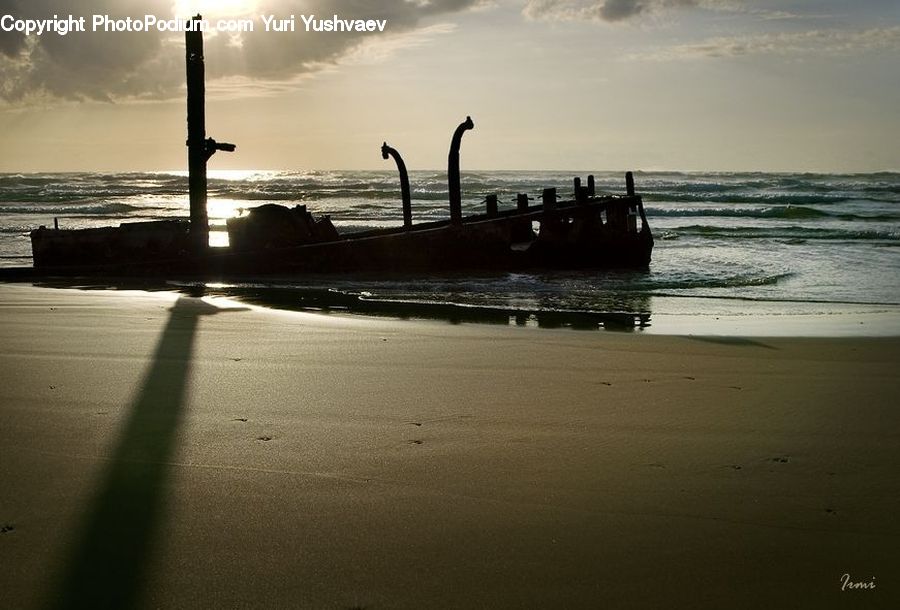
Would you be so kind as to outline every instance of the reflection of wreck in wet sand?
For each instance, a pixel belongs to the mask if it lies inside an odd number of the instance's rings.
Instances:
[[[487,195],[485,213],[462,217],[459,153],[464,132],[475,127],[470,117],[453,134],[448,160],[449,220],[413,225],[408,176],[400,153],[384,143],[381,156],[394,158],[400,173],[404,226],[340,235],[327,216],[315,217],[303,205],[290,208],[270,203],[251,210],[246,216],[228,220],[229,247],[210,248],[206,204],[207,194],[206,163],[216,151],[233,151],[235,147],[206,137],[204,67],[202,32],[186,32],[190,220],[124,223],[118,227],[72,230],[41,227],[31,233],[34,263],[31,275],[136,275],[164,277],[186,275],[208,278],[282,276],[316,273],[379,272],[433,273],[460,270],[507,270],[604,267],[647,268],[654,243],[640,197],[635,194],[631,173],[626,174],[626,195],[597,195],[592,175],[584,186],[576,177],[572,199],[558,200],[556,188],[543,189],[540,204],[530,205],[528,194],[518,194],[515,208],[500,210],[498,195]]]
[[[569,328],[579,330],[602,330],[624,331],[643,330],[650,327],[650,296],[634,295],[606,311],[582,311],[562,310],[536,303],[531,307],[511,306],[469,305],[421,300],[378,298],[331,289],[288,286],[264,286],[240,285],[208,287],[201,284],[180,287],[180,291],[197,296],[211,296],[231,298],[265,307],[301,311],[313,311],[325,314],[360,314],[369,316],[444,321],[453,324],[471,323],[501,325],[529,326],[543,328]],[[99,289],[109,289],[100,284]]]

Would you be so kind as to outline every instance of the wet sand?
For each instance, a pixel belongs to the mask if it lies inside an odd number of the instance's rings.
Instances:
[[[323,608],[523,607],[610,608],[876,608],[900,605],[900,408],[900,340],[678,337],[376,320],[260,310],[166,294],[72,291],[0,285],[0,606],[12,608],[89,607],[192,608],[282,607]],[[844,576],[876,588],[841,589]]]

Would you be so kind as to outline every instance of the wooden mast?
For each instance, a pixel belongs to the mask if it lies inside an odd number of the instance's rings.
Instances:
[[[217,150],[234,151],[235,145],[226,143],[217,143],[214,139],[206,137],[205,122],[205,69],[203,47],[202,17],[198,14],[191,19],[191,26],[185,33],[186,55],[187,103],[187,133],[189,181],[190,215],[190,233],[193,254],[202,255],[207,252],[209,241],[209,226],[207,210],[207,161]]]

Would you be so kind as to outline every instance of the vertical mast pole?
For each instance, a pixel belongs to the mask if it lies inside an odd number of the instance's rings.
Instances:
[[[187,101],[187,135],[189,178],[190,218],[190,232],[193,254],[202,255],[207,252],[209,241],[209,227],[207,211],[207,152],[205,122],[205,73],[203,49],[203,34],[200,26],[202,17],[199,14],[192,18],[193,28],[185,33],[186,53]]]

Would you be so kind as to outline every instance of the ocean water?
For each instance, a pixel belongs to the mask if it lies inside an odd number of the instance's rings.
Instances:
[[[310,307],[329,307],[327,295],[354,300],[506,310],[517,312],[587,312],[643,315],[646,328],[668,316],[812,315],[896,313],[900,304],[900,173],[838,175],[813,174],[635,172],[636,189],[643,197],[648,219],[657,240],[648,272],[605,271],[455,276],[450,278],[377,280],[336,277],[305,279],[277,285],[219,286],[220,290],[247,297],[276,289],[281,300],[310,302]],[[102,226],[127,221],[187,216],[187,176],[182,172],[102,174],[0,174],[0,266],[31,265],[28,231],[58,218],[62,228]],[[391,171],[320,171],[312,172],[211,172],[209,195],[213,245],[225,243],[224,219],[263,203],[306,204],[313,213],[328,214],[341,232],[400,225],[402,221],[397,174]],[[572,179],[578,172],[463,172],[464,213],[481,211],[485,194],[499,193],[502,207],[513,207],[516,192],[527,192],[538,198],[543,187],[556,186],[563,197],[572,192]],[[444,172],[411,172],[414,223],[448,217],[446,178]],[[594,172],[599,192],[621,193],[625,189],[622,173]]]

